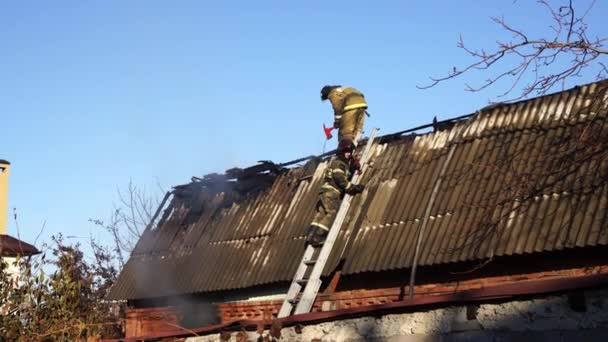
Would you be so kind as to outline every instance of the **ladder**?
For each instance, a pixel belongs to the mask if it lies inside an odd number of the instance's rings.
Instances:
[[[308,245],[298,268],[293,279],[278,315],[279,318],[286,317],[292,314],[300,314],[310,312],[322,283],[321,279],[321,275],[350,206],[352,196],[346,194],[343,199],[338,212],[325,241],[321,247],[315,247]],[[378,129],[374,128],[372,131],[362,154],[360,162],[361,166],[361,171],[353,176],[351,183],[357,184],[366,167],[373,142]]]

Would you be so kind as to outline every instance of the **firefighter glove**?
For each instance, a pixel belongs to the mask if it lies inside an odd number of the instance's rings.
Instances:
[[[357,185],[352,185],[348,192],[351,195],[355,195],[359,193],[363,192],[364,188],[364,185],[360,184],[355,184]]]

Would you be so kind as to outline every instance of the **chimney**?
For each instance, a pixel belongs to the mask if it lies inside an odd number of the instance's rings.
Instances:
[[[8,180],[10,167],[10,163],[8,161],[0,159],[0,235],[7,235],[8,215]]]

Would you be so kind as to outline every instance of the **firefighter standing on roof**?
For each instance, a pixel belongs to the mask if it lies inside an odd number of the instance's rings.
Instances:
[[[337,154],[331,161],[325,172],[323,181],[316,206],[316,213],[307,233],[306,242],[316,247],[321,246],[325,240],[339,208],[342,199],[345,193],[352,195],[363,192],[364,186],[359,184],[356,185],[349,182],[351,166],[353,161],[352,156],[354,145],[350,142],[343,140],[339,146]]]
[[[339,129],[338,136],[338,142],[345,140],[355,143],[356,134],[363,130],[364,120],[367,113],[366,110],[368,107],[363,94],[355,88],[349,87],[343,87],[339,85],[326,85],[321,90],[321,101],[329,100],[334,110],[334,128]]]

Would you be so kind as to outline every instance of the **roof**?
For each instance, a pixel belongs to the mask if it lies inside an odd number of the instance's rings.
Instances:
[[[605,136],[608,80],[533,99],[485,108],[468,118],[437,126],[435,131],[422,134],[395,134],[379,138],[372,146],[372,163],[362,177],[367,190],[354,198],[325,270],[326,276],[343,260],[342,275],[411,268],[418,230],[423,232],[418,264],[423,266],[607,244],[606,219],[608,200],[607,171],[608,149],[598,139]],[[327,160],[311,159],[306,165],[288,169],[263,167],[248,173],[208,177],[175,188],[174,195],[157,228],[149,228],[144,232],[111,293],[114,299],[135,299],[187,293],[219,291],[290,281],[304,252],[304,234],[312,219],[318,189]]]
[[[10,165],[10,162],[6,160],[2,159],[0,159],[0,165]]]
[[[5,257],[27,256],[40,253],[36,247],[30,244],[13,237],[9,235],[0,235],[0,256]]]

